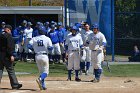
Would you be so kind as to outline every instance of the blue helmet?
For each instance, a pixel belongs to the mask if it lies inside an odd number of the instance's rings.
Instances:
[[[73,30],[78,31],[78,28],[75,26],[74,26],[70,29]]]
[[[45,33],[46,28],[42,25],[41,24],[38,28],[38,31],[39,35],[44,35]]]
[[[93,29],[99,29],[99,25],[96,23],[95,22],[92,26]]]

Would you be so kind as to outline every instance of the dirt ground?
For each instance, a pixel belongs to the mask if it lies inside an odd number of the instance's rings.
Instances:
[[[97,83],[88,82],[92,79],[92,76],[88,76],[82,75],[84,76],[81,76],[82,81],[80,82],[75,82],[73,77],[73,81],[66,81],[67,78],[65,77],[48,77],[46,81],[47,85],[47,91],[40,91],[37,84],[35,80],[36,80],[37,77],[33,76],[28,76],[18,77],[19,82],[23,84],[23,87],[19,90],[12,90],[10,86],[9,80],[7,76],[5,78],[4,76],[0,85],[0,93],[140,93],[140,78],[130,77],[106,77],[102,76],[101,82]]]

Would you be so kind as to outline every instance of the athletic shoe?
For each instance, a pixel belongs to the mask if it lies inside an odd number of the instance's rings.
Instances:
[[[45,87],[43,87],[43,90],[47,90],[47,88]]]
[[[42,82],[42,86],[43,90],[47,90],[45,82],[46,81]]]
[[[71,81],[71,78],[68,78],[67,81]]]
[[[99,83],[100,81],[100,79],[93,78],[95,79],[90,81],[94,83]]]
[[[36,80],[36,81],[41,91],[42,89],[43,91],[43,88],[41,84],[42,84],[42,82],[40,78],[39,78],[37,79]]]
[[[75,78],[75,81],[80,82],[82,80],[79,78]]]
[[[18,84],[17,87],[12,87],[12,89],[20,89],[22,86],[22,84]]]

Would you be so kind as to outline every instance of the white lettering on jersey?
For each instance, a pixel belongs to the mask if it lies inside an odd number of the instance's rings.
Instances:
[[[68,50],[79,50],[81,45],[83,45],[83,42],[81,37],[78,33],[76,36],[69,35],[66,40],[65,44],[68,46]]]

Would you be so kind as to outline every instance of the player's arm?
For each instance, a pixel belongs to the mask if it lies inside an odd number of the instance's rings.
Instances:
[[[103,49],[106,47],[107,43],[105,36],[102,34],[101,36],[102,46],[101,44],[100,48]]]
[[[48,50],[51,50],[49,51],[53,50],[52,42],[50,38],[48,38]]]
[[[67,60],[68,56],[68,49],[69,39],[69,35],[66,39],[64,47],[65,47],[65,57]]]
[[[80,48],[81,48],[85,47],[83,45],[83,41],[81,36],[78,38],[80,38],[79,41]]]

